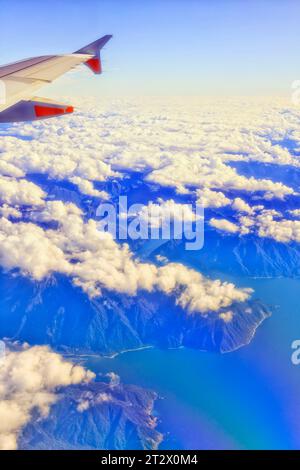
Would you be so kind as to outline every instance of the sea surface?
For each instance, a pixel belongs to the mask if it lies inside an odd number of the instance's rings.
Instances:
[[[300,366],[295,366],[291,360],[292,351],[291,344],[295,339],[300,339],[300,279],[268,279],[230,278],[239,286],[249,286],[255,289],[255,296],[271,307],[273,311],[272,317],[266,320],[258,329],[255,336],[250,344],[234,352],[221,355],[186,349],[169,350],[147,349],[119,354],[113,358],[91,357],[86,360],[86,366],[101,374],[112,371],[120,375],[122,381],[142,386],[156,391],[161,398],[156,402],[155,410],[158,420],[158,429],[166,435],[160,449],[294,449],[300,447]]]

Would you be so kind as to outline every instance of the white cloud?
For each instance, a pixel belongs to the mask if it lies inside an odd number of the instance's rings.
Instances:
[[[36,225],[31,223],[14,223],[4,218],[0,218],[0,265],[6,269],[19,268],[23,274],[29,274],[35,279],[40,280],[51,272],[58,271],[56,272],[70,273],[70,268],[69,264],[65,258],[63,251],[45,235],[45,231]]]
[[[195,191],[198,197],[197,203],[204,205],[203,206],[203,207],[208,208],[218,208],[226,206],[230,204],[230,199],[225,196],[222,192],[216,191],[211,190],[207,188],[206,188]]]
[[[214,218],[210,219],[209,223],[211,226],[216,228],[220,230],[232,233],[236,233],[239,232],[239,226],[225,219],[219,219]]]
[[[232,204],[232,208],[238,212],[242,212],[250,214],[253,213],[253,208],[243,200],[240,198],[235,198]]]
[[[141,221],[146,223],[153,227],[160,227],[165,225],[169,225],[169,221],[188,222],[194,222],[199,219],[203,217],[202,213],[200,214],[195,212],[194,208],[192,205],[177,203],[172,199],[166,200],[159,198],[156,203],[150,201],[148,205],[144,205],[139,211],[131,215],[138,217]]]
[[[100,191],[95,189],[93,183],[90,181],[77,176],[70,178],[70,182],[78,186],[79,191],[83,194],[88,195],[94,197],[98,197],[102,199],[108,199],[109,197],[108,193],[104,191]]]
[[[72,180],[84,194],[99,196],[93,188],[92,181],[105,181],[109,178],[118,175],[111,167],[95,154],[95,147],[90,143],[91,136],[87,137],[83,132],[79,139],[80,129],[68,127],[67,121],[54,120],[56,124],[48,122],[48,126],[44,126],[44,123],[14,125],[13,129],[21,138],[28,133],[34,138],[25,140],[10,136],[2,136],[0,147],[3,162],[0,166],[0,174],[20,177],[32,173],[40,173],[47,174],[50,178],[58,180]],[[104,197],[102,191],[99,197]]]
[[[45,194],[43,190],[38,186],[33,183],[28,181],[24,179],[19,179],[4,177],[0,177],[0,202],[12,205],[42,205],[44,202]]]
[[[94,378],[94,374],[80,366],[75,365],[65,360],[59,354],[52,352],[48,347],[37,346],[29,348],[21,349],[17,351],[8,350],[5,359],[0,364],[0,450],[16,449],[19,434],[22,428],[30,422],[32,413],[35,409],[42,418],[47,416],[52,405],[59,399],[58,388],[89,381]]]
[[[21,212],[18,208],[10,206],[6,204],[2,204],[4,205],[0,206],[0,215],[6,218],[12,217],[15,218],[20,218],[22,217],[22,213]]]
[[[237,233],[244,235],[251,233],[253,233],[257,236],[263,238],[269,238],[282,243],[288,243],[292,241],[300,243],[300,220],[296,220],[284,219],[281,213],[275,210],[261,210],[259,214],[243,216],[236,216],[236,223],[233,223],[225,219],[218,219],[212,218],[209,222],[210,225],[218,229],[226,232]]]
[[[284,219],[280,220],[275,220],[271,215],[267,216],[264,215],[257,218],[257,230],[258,236],[263,237],[271,238],[279,242],[286,243],[292,241],[300,242],[300,221],[296,220],[288,220]]]
[[[281,183],[275,183],[267,179],[256,179],[253,177],[247,178],[238,174],[236,170],[225,164],[220,157],[212,157],[209,159],[199,156],[197,160],[195,158],[187,157],[180,160],[175,160],[168,165],[163,166],[161,169],[154,170],[146,177],[146,181],[158,183],[162,186],[167,186],[174,187],[180,193],[187,192],[190,186],[198,188],[199,187],[226,191],[231,190],[236,190],[250,192],[263,192],[269,199],[274,197],[282,199],[286,196],[295,193],[292,189]]]
[[[234,302],[243,302],[249,298],[252,290],[247,288],[243,289],[237,289],[235,285],[231,283],[223,282],[219,280],[209,280],[199,273],[176,263],[173,263],[159,268],[159,274],[158,283],[160,290],[166,293],[172,292],[177,288],[185,287],[177,299],[178,304],[185,308],[190,312],[199,312],[216,311],[224,307],[228,307]]]
[[[234,315],[232,311],[225,311],[227,312],[223,312],[219,314],[219,318],[223,320],[226,323],[230,323]]]
[[[1,159],[0,162],[0,174],[4,176],[20,178],[20,177],[24,177],[25,175],[24,171],[15,166],[11,163],[9,163]]]

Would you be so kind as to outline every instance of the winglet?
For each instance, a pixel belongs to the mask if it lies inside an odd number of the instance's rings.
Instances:
[[[85,64],[96,74],[101,74],[102,72],[102,67],[100,53],[101,50],[104,46],[112,37],[112,35],[107,35],[91,43],[77,51],[74,53],[83,54],[89,54],[93,56],[93,57],[88,60]]]

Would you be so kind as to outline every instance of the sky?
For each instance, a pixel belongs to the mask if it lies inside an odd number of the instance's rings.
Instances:
[[[9,63],[23,58],[51,53],[69,53],[105,34],[113,34],[114,38],[106,47],[103,54],[104,72],[100,83],[98,77],[89,77],[88,71],[80,72],[81,80],[76,80],[74,75],[61,79],[53,86],[55,91],[113,96],[130,95],[289,95],[292,81],[300,79],[300,37],[299,30],[300,2],[296,0],[254,0],[250,2],[239,0],[86,0],[0,0],[0,63]]]

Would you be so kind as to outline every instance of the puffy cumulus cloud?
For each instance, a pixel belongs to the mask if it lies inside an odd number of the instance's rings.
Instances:
[[[82,210],[76,205],[72,203],[65,203],[59,200],[52,201],[46,201],[44,207],[40,210],[32,211],[30,214],[31,219],[35,221],[39,221],[44,222],[54,221],[63,223],[67,219],[78,220],[83,214]]]
[[[201,312],[216,311],[224,307],[228,307],[234,302],[243,302],[248,299],[253,290],[246,288],[238,290],[234,284],[217,280],[211,280],[206,278],[201,274],[195,271],[189,269],[182,265],[175,263],[170,264],[159,268],[158,275],[158,284],[160,289],[164,292],[169,293],[179,288],[180,293],[177,298],[177,303],[190,312]]]
[[[170,221],[185,222],[196,222],[194,221],[204,218],[201,210],[201,214],[195,211],[192,205],[177,203],[172,199],[166,200],[159,198],[156,203],[150,201],[147,205],[143,205],[141,209],[131,214],[129,214],[139,218],[140,221],[152,227],[161,227],[167,225],[169,227]]]
[[[258,217],[256,223],[258,236],[263,237],[271,238],[279,242],[283,242],[284,243],[292,241],[300,242],[300,220],[289,220],[285,219],[279,220],[275,220],[272,215]]]
[[[232,319],[234,314],[233,313],[232,311],[225,311],[227,312],[223,312],[219,314],[219,318],[225,322],[226,323],[230,323]]]
[[[22,177],[26,176],[25,175],[24,171],[10,163],[7,162],[3,160],[0,160],[0,174],[3,176],[8,176],[17,178]]]
[[[209,222],[210,226],[214,227],[222,231],[236,234],[245,235],[251,233],[262,238],[269,238],[282,243],[296,242],[300,244],[300,220],[288,219],[284,218],[281,212],[273,209],[267,210],[259,210],[259,213],[251,213],[251,215],[237,215],[234,223],[225,219],[220,219],[212,218]],[[296,217],[299,210],[287,211]]]
[[[19,434],[23,427],[30,422],[33,411],[39,413],[40,417],[47,417],[51,407],[60,397],[59,392],[66,386],[90,381],[94,378],[94,374],[77,365],[65,360],[59,354],[52,352],[48,347],[36,346],[31,348],[27,347],[17,350],[7,350],[5,360],[0,362],[0,450],[7,450],[16,449]]]
[[[18,208],[10,206],[6,204],[2,204],[4,205],[0,206],[0,215],[6,218],[12,217],[15,218],[20,218],[22,217],[22,213]]]
[[[250,233],[255,231],[257,227],[257,220],[254,216],[244,215],[240,215],[240,211],[234,218],[234,223],[228,220],[223,218],[212,218],[208,221],[210,226],[222,231],[233,234],[246,235]]]
[[[100,198],[103,199],[108,199],[109,197],[108,193],[104,191],[100,191],[94,188],[94,184],[90,181],[77,176],[78,177],[74,177],[70,178],[70,182],[71,182],[77,186],[79,190],[82,194]]]
[[[228,142],[223,146],[224,158],[228,161],[257,161],[263,163],[270,163],[282,166],[286,166],[300,167],[299,163],[293,154],[292,155],[288,149],[272,142],[275,137],[279,140],[286,138],[286,134],[291,131],[290,122],[288,119],[280,119],[281,109],[276,110],[270,105],[270,117],[274,119],[273,127],[269,128],[265,127],[263,122],[258,121],[255,127],[249,123],[249,128],[245,129],[239,129],[234,132],[228,138]],[[276,121],[278,122],[279,117],[281,128],[275,129]],[[257,112],[258,119],[260,110],[258,106]],[[271,116],[272,111],[275,113]]]
[[[204,208],[218,208],[226,206],[230,204],[231,200],[222,193],[223,192],[218,191],[214,191],[207,188],[203,188],[205,189],[197,190],[196,192],[197,198],[198,196],[197,202],[202,205],[203,205]]]
[[[232,204],[232,208],[238,212],[242,212],[250,214],[252,214],[254,209],[242,199],[240,198],[235,198]]]
[[[104,181],[119,174],[112,170],[110,165],[97,156],[97,151],[90,143],[90,139],[79,139],[80,129],[73,129],[72,124],[69,128],[67,122],[63,123],[56,120],[56,124],[45,126],[41,123],[19,125],[13,126],[13,131],[18,136],[5,136],[0,144],[0,152],[4,162],[0,166],[0,174],[18,177],[33,173],[40,173],[45,174],[50,178],[58,180],[72,180],[84,194],[103,197],[105,193],[98,193],[93,187],[92,181]],[[30,134],[29,139],[23,140],[22,136]],[[78,131],[77,139],[73,138]],[[98,144],[100,149],[100,143],[98,139]]]
[[[57,229],[45,229],[32,222],[11,222],[4,218],[0,219],[0,264],[7,269],[19,268],[23,274],[28,275],[39,280],[53,272],[58,272],[71,276],[75,285],[79,286],[91,296],[101,295],[102,288],[134,296],[141,290],[152,291],[157,290],[169,295],[174,295],[180,305],[190,311],[203,313],[212,310],[217,310],[223,306],[227,306],[236,301],[242,301],[249,297],[249,291],[235,288],[232,284],[209,280],[195,271],[180,264],[169,264],[159,267],[153,264],[140,262],[134,258],[127,244],[118,244],[112,237],[110,233],[99,231],[95,220],[90,219],[84,223],[81,212],[74,204],[65,204],[60,201],[48,201],[43,209],[34,212],[33,217],[35,222],[55,220],[58,224]]]
[[[239,230],[239,226],[225,219],[221,219],[214,218],[210,219],[209,224],[213,227],[226,232],[234,233],[238,233],[240,229]]]
[[[0,179],[0,202],[12,205],[26,205],[30,206],[37,205],[41,205],[44,203],[44,199],[46,195],[42,189],[38,186],[33,183],[28,181],[25,179],[18,179],[6,177],[1,176]]]
[[[179,263],[173,263],[158,267],[149,263],[141,263],[133,259],[132,255],[126,246],[119,247],[108,235],[102,240],[102,248],[85,254],[84,259],[74,268],[75,282],[91,295],[100,295],[102,287],[135,296],[139,290],[154,291],[160,291],[165,294],[175,296],[176,302],[190,312],[205,313],[209,311],[215,311],[234,302],[245,301],[251,293],[246,289],[238,289],[231,284],[223,283],[219,281],[213,281]]]
[[[13,223],[2,216],[0,220],[0,263],[3,268],[8,269],[18,268],[25,275],[29,274],[35,279],[40,280],[50,272],[62,272],[66,274],[70,272],[70,267],[62,250],[46,236],[45,231],[36,225],[31,223]]]
[[[256,179],[253,177],[247,178],[241,175],[234,169],[225,164],[220,157],[202,157],[199,155],[197,159],[189,156],[180,160],[173,161],[159,169],[153,171],[146,177],[146,181],[158,183],[160,185],[174,187],[180,193],[184,193],[188,192],[190,187],[215,189],[224,191],[233,190],[252,192],[263,192],[266,198],[270,199],[275,197],[281,199],[294,193],[293,189],[283,184],[266,179]]]

